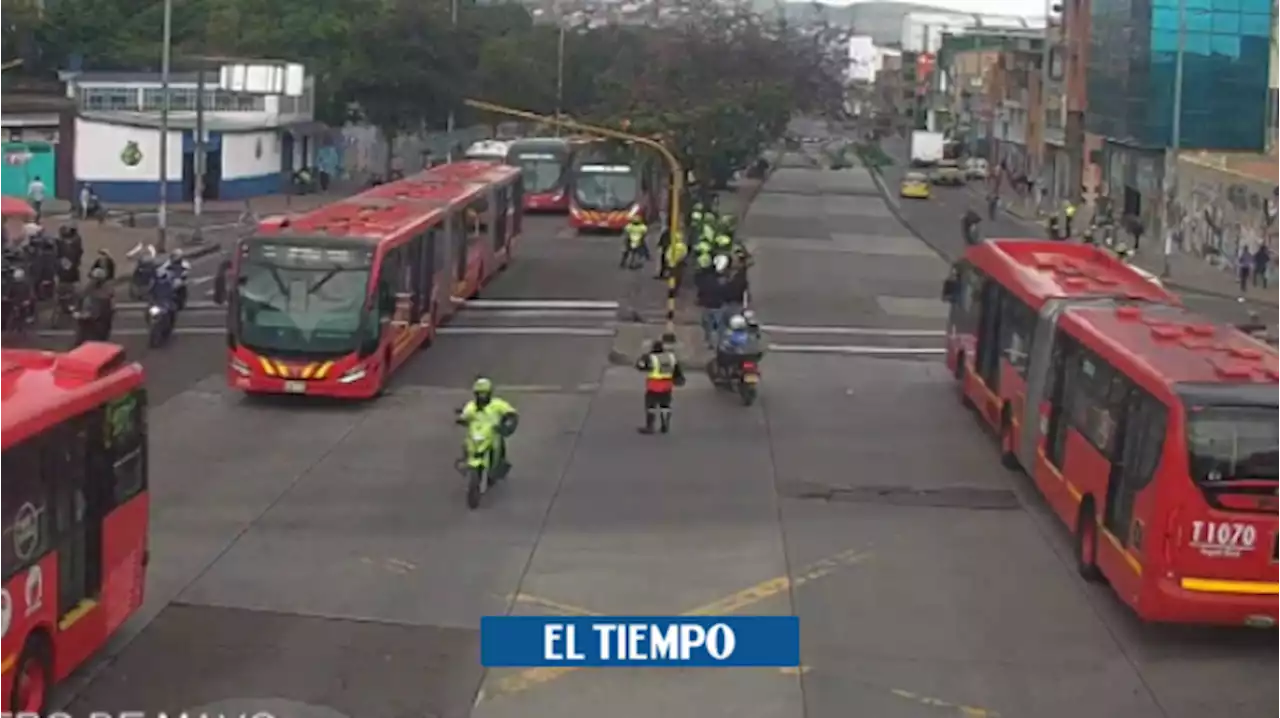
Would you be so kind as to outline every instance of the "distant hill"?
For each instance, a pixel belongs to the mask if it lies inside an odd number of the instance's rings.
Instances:
[[[778,2],[774,0],[752,0],[753,9],[760,14],[773,14],[781,12],[788,20],[801,23],[825,20],[831,24],[850,28],[860,35],[870,35],[876,45],[898,45],[901,41],[903,17],[909,13],[935,13],[956,14],[953,10],[918,3],[883,1],[868,2],[845,6],[831,6],[816,2]]]

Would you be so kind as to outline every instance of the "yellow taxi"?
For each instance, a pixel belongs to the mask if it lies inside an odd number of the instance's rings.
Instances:
[[[930,184],[929,179],[925,174],[917,172],[910,172],[905,175],[900,186],[900,196],[904,198],[930,199]]]

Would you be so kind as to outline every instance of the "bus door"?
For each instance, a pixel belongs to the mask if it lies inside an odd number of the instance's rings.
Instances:
[[[1043,306],[1037,319],[1026,365],[1026,397],[1020,417],[1021,427],[1017,451],[1018,457],[1023,467],[1034,467],[1036,455],[1042,436],[1046,434],[1049,424],[1052,402],[1050,391],[1056,388],[1053,359],[1055,355],[1054,342],[1058,317],[1066,306],[1064,302],[1051,298]]]
[[[1003,304],[1004,290],[997,281],[988,280],[983,287],[980,306],[980,315],[976,340],[975,367],[978,376],[992,395],[999,396],[999,382],[1001,349],[1000,344],[1000,320]],[[982,411],[989,416],[993,409],[990,405],[992,400],[988,399]],[[998,401],[994,411],[999,412]]]
[[[432,283],[434,272],[432,243],[428,233],[435,231],[434,228],[413,237],[410,241],[409,246],[410,259],[408,263],[411,268],[409,291],[411,292],[409,321],[414,324],[421,323],[423,314],[429,310]]]
[[[505,184],[494,187],[492,203],[494,210],[494,217],[491,225],[493,246],[495,253],[501,253],[507,248],[508,240],[510,189],[511,185]]]
[[[83,615],[89,602],[99,597],[103,575],[103,521],[110,507],[112,484],[111,475],[104,475],[101,458],[88,451],[91,439],[96,442],[104,430],[99,413],[69,420],[49,431],[42,439],[41,472],[54,486],[54,525],[58,570],[58,616],[64,630],[73,625],[76,618]]]
[[[1152,482],[1163,446],[1166,428],[1166,413],[1163,405],[1144,391],[1121,378],[1127,384],[1118,419],[1112,454],[1111,469],[1108,478],[1103,523],[1107,531],[1117,538],[1125,549],[1140,550],[1144,531],[1142,522],[1133,518],[1138,494]]]

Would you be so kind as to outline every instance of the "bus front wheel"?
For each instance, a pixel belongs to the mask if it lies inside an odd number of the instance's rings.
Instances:
[[[47,637],[42,633],[38,633],[29,638],[18,662],[10,697],[9,704],[16,714],[42,715],[47,704],[52,680],[52,658]]]

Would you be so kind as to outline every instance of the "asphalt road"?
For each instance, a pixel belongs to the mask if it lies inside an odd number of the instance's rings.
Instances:
[[[1022,478],[1000,468],[995,445],[959,405],[937,353],[942,320],[936,293],[947,266],[893,220],[865,173],[786,169],[773,176],[744,224],[759,259],[753,303],[771,329],[761,402],[746,409],[695,378],[677,397],[673,435],[639,437],[640,379],[631,368],[607,364],[619,278],[615,240],[570,237],[553,218],[533,220],[516,264],[439,341],[397,376],[389,395],[373,403],[340,406],[245,400],[224,387],[220,335],[183,332],[169,348],[141,355],[152,373],[152,554],[146,607],[103,656],[62,692],[74,711],[263,712],[286,718],[528,717],[846,718],[1152,716],[1273,716],[1277,691],[1275,633],[1172,631],[1139,626],[1106,590],[1082,584],[1070,567],[1068,540]],[[501,614],[799,614],[805,665],[798,670],[483,670],[478,664],[479,617]],[[450,420],[474,374],[489,371],[523,416],[511,448],[515,470],[476,513],[464,509],[462,483],[451,467],[460,439]],[[919,489],[933,489],[929,506],[909,499]]]

